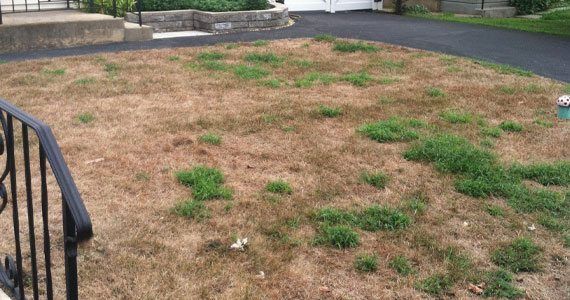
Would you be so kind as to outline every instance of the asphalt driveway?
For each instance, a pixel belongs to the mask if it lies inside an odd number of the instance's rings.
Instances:
[[[18,60],[92,54],[100,52],[109,52],[174,47],[200,46],[224,42],[252,41],[259,39],[276,39],[310,37],[322,33],[328,33],[339,37],[360,39],[383,42],[449,54],[486,60],[497,63],[507,64],[523,68],[544,76],[570,83],[570,38],[469,24],[455,23],[364,11],[352,11],[333,14],[321,12],[290,13],[298,18],[295,25],[283,29],[267,31],[246,32],[231,34],[163,39],[144,42],[128,42],[104,45],[88,46],[57,50],[44,50],[25,53],[0,54],[0,60]]]

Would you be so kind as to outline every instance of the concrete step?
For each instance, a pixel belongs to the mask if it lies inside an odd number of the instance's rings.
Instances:
[[[135,23],[124,22],[124,41],[145,41],[153,39],[153,27],[145,25],[141,26]]]
[[[478,11],[481,16],[485,18],[510,18],[515,16],[517,12],[515,7],[505,6],[503,7],[495,7],[480,9]]]

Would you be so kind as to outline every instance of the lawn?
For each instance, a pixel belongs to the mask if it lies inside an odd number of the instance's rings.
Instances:
[[[516,68],[383,44],[351,41],[339,42],[328,36],[315,40],[305,39],[127,52],[0,64],[0,95],[51,125],[93,220],[95,237],[80,248],[80,295],[86,299],[134,298],[163,299],[205,298],[228,299],[307,298],[374,299],[438,297],[469,298],[480,287],[484,296],[528,297],[535,299],[563,299],[567,294],[569,266],[568,205],[570,196],[568,166],[569,123],[556,120],[555,100],[568,86]],[[0,227],[7,230],[10,221],[4,213]],[[0,245],[2,253],[13,250]],[[61,297],[62,285],[55,286]]]
[[[489,18],[456,16],[452,14],[418,14],[413,16],[438,20],[465,23],[476,24],[497,27],[519,30],[533,32],[565,36],[570,36],[570,8],[565,10],[551,12],[543,15],[541,19],[504,18]]]

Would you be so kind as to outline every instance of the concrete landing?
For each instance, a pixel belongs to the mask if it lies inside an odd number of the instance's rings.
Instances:
[[[508,6],[503,6],[505,7],[494,7],[490,8],[480,9],[478,11],[481,16],[485,18],[511,18],[515,16],[517,12],[516,8]]]
[[[87,45],[103,44],[127,41],[140,41],[152,39],[152,28],[132,26],[136,24],[125,24],[123,19],[101,14],[86,13],[76,10],[60,10],[58,11],[47,11],[7,14],[3,15],[3,23],[0,27],[0,53],[5,53],[54,48],[64,48]]]

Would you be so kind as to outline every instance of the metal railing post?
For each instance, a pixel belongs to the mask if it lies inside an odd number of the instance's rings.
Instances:
[[[142,19],[142,0],[137,0],[138,17],[139,21],[139,25],[141,28],[143,24]]]
[[[113,0],[113,17],[116,18],[117,16],[117,1],[115,0]]]

